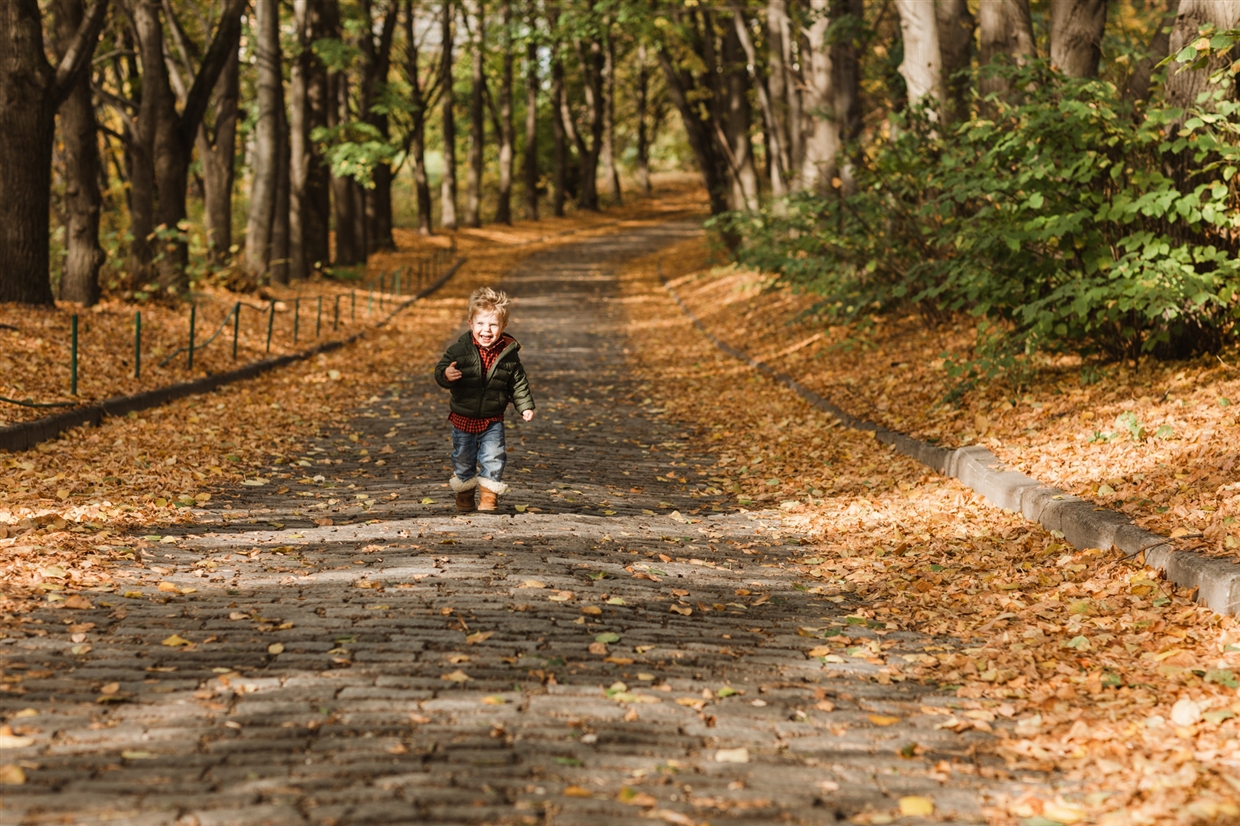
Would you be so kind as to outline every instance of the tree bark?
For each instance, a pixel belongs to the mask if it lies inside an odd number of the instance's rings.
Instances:
[[[202,168],[204,211],[204,226],[208,243],[208,256],[214,263],[222,265],[230,259],[232,242],[232,193],[235,177],[236,134],[239,110],[239,58],[234,50],[215,86],[212,97],[213,123],[203,123],[199,129],[196,142]]]
[[[289,102],[289,207],[288,211],[289,231],[288,245],[289,251],[288,276],[290,280],[303,280],[309,277],[310,267],[307,248],[306,215],[308,208],[308,189],[311,158],[310,149],[309,85],[314,57],[310,47],[311,41],[309,0],[294,0],[293,5],[295,35],[300,52],[290,65]]]
[[[334,211],[335,235],[335,264],[339,266],[349,266],[366,262],[364,232],[358,232],[358,213],[354,191],[355,183],[351,177],[331,175],[331,183]],[[333,72],[330,78],[331,105],[329,109],[329,127],[335,127],[349,119],[347,73]]]
[[[289,125],[282,96],[278,110],[278,124],[276,174],[276,185],[271,233],[271,260],[269,264],[270,277],[274,283],[288,284],[290,280],[290,257],[291,247],[290,224],[290,161]]]
[[[753,150],[749,132],[752,125],[748,94],[749,84],[741,46],[735,26],[725,28],[722,39],[721,63],[726,79],[726,116],[724,120],[729,151],[732,159],[733,171],[732,198],[735,210],[755,211],[759,204],[758,179],[753,157]]]
[[[554,159],[553,184],[553,214],[557,217],[563,217],[565,213],[568,156],[567,139],[562,113],[565,104],[564,69],[558,43],[552,44],[551,72],[552,76],[551,93],[552,123]],[[554,31],[557,21],[551,20],[551,26]]]
[[[614,203],[618,204],[622,202],[621,184],[615,160],[615,39],[611,30],[611,22],[609,17],[606,22],[605,41],[605,56],[603,70],[604,81],[603,86],[604,107],[603,140],[601,151],[602,166],[607,179],[609,199]]]
[[[863,154],[859,143],[863,126],[861,103],[861,72],[860,63],[861,49],[858,41],[864,22],[864,0],[832,0],[832,19],[841,25],[846,22],[845,35],[835,40],[831,46],[834,98],[834,113],[837,121],[842,152],[838,170],[844,196],[850,196],[856,193],[856,168],[863,163]]]
[[[800,185],[804,190],[824,193],[830,190],[835,174],[838,153],[840,148],[839,129],[834,110],[833,68],[831,58],[831,47],[826,37],[831,21],[828,14],[828,0],[810,0],[811,24],[807,30],[810,53],[807,57],[808,70],[805,74],[805,108],[810,118],[811,126],[800,176]]]
[[[523,165],[525,189],[525,219],[529,221],[538,220],[539,214],[538,200],[539,186],[537,116],[539,87],[538,60],[538,45],[535,37],[537,17],[535,0],[527,0],[526,18],[529,29],[529,38],[526,45],[525,68],[526,99],[524,160]]]
[[[132,146],[130,177],[130,276],[135,286],[142,285],[152,277],[151,264],[155,256],[156,246],[154,242],[156,197],[155,153],[156,133],[161,112],[164,108],[162,96],[171,94],[164,57],[162,29],[159,4],[153,0],[135,0],[133,12],[141,66],[141,93]]]
[[[441,126],[443,146],[444,173],[441,186],[441,227],[455,231],[457,227],[457,180],[456,157],[455,98],[452,81],[454,0],[443,0],[441,24],[441,82],[442,86],[441,107]]]
[[[501,15],[502,35],[501,39],[502,61],[499,96],[500,124],[498,164],[498,182],[496,222],[506,224],[512,224],[511,199],[515,136],[515,129],[513,117],[513,49],[514,41],[512,29],[512,0],[501,0]]]
[[[986,70],[1001,54],[1015,64],[1022,64],[1037,55],[1028,0],[979,0],[978,22],[979,36],[979,65],[982,69],[979,81],[979,93],[983,99],[994,94],[1004,94],[1009,90],[1005,79]],[[984,112],[989,107],[983,104]]]
[[[97,128],[91,97],[89,72],[84,70],[72,85],[70,93],[60,107],[60,125],[64,163],[67,258],[60,286],[60,298],[90,307],[97,303],[100,296],[98,273],[106,258],[98,240],[102,196],[99,188],[100,168]],[[57,0],[55,4],[57,57],[62,60],[72,47],[85,15],[82,0]]]
[[[1101,42],[1107,15],[1107,0],[1051,0],[1051,13],[1050,58],[1052,65],[1069,77],[1093,78],[1097,76],[1101,53]]]
[[[257,92],[257,117],[254,129],[255,145],[249,213],[246,231],[245,261],[247,272],[256,277],[266,275],[271,257],[272,224],[275,215],[279,152],[279,110],[282,106],[283,79],[280,66],[279,21],[279,0],[255,0],[255,28],[258,81]]]
[[[307,262],[315,269],[330,263],[330,235],[332,215],[331,198],[331,175],[324,158],[313,143],[307,143],[306,149],[308,156],[302,218],[303,224],[303,241]],[[306,99],[307,132],[312,133],[317,128],[328,126],[328,114],[331,103],[328,70],[318,56],[312,56],[308,68]],[[310,0],[308,23],[312,41],[338,36],[338,13],[334,1]]]
[[[944,93],[941,115],[946,124],[968,119],[968,97],[972,81],[967,73],[972,61],[975,30],[975,21],[969,10],[966,0],[935,0],[935,7],[941,57],[942,88]]]
[[[589,142],[575,123],[566,95],[562,95],[560,115],[563,120],[566,134],[576,147],[579,165],[579,175],[577,204],[579,208],[598,212],[600,207],[598,198],[597,173],[603,134],[603,71],[604,59],[602,45],[597,38],[591,38],[587,41],[577,38],[575,44],[583,75],[583,89],[585,100],[585,108],[589,116]]]
[[[1240,22],[1240,0],[1181,0],[1174,27],[1171,34],[1169,54],[1174,55],[1199,37],[1199,29],[1205,25],[1213,25],[1220,31],[1235,28]],[[1173,63],[1170,68],[1166,84],[1165,100],[1168,106],[1186,109],[1193,106],[1199,94],[1211,88],[1209,76],[1230,63],[1230,52],[1213,56],[1205,68],[1194,71]]]
[[[690,73],[677,69],[665,45],[660,45],[658,53],[660,65],[667,84],[669,94],[679,114],[690,146],[693,151],[708,194],[711,214],[718,215],[728,210],[729,175],[726,162],[721,156],[716,140],[710,133],[706,120],[693,101],[701,99],[699,85]]]
[[[415,37],[414,24],[415,0],[408,0],[404,22],[406,47],[406,78],[410,87],[411,131],[409,139],[409,153],[413,162],[412,174],[414,180],[418,230],[420,234],[429,236],[431,232],[431,217],[432,205],[425,160],[425,125],[428,104],[420,75],[418,43]]]
[[[464,220],[467,227],[481,227],[481,188],[483,173],[485,126],[484,98],[486,78],[484,72],[484,41],[485,13],[484,0],[474,0],[474,21],[471,33],[471,65],[470,130],[467,161],[466,206]]]
[[[935,5],[921,0],[896,0],[904,49],[904,58],[899,69],[906,82],[909,106],[917,104],[925,98],[931,98],[931,105],[936,111],[941,107],[942,93],[942,64]]]
[[[1174,15],[1163,21],[1155,30],[1145,56],[1135,64],[1124,88],[1124,98],[1127,102],[1134,103],[1148,100],[1155,69],[1160,62],[1169,55],[1170,37],[1174,21]]]
[[[642,40],[637,47],[638,64],[636,106],[636,176],[639,190],[643,195],[650,196],[651,190],[649,155],[649,140],[647,130],[647,119],[649,84],[646,44]]]
[[[52,157],[56,111],[88,68],[104,21],[107,0],[95,0],[56,67],[51,66],[45,57],[41,14],[36,0],[14,0],[0,5],[0,106],[0,233],[0,301],[50,305],[54,302],[49,279],[49,224]]]

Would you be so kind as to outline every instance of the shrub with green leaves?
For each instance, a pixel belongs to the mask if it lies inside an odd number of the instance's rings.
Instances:
[[[1072,350],[1112,357],[1181,356],[1217,350],[1233,332],[1240,284],[1236,232],[1240,225],[1235,178],[1240,162],[1240,105],[1218,94],[1204,96],[1195,112],[1155,107],[1135,111],[1109,82],[1065,78],[1041,63],[1003,69],[1019,96],[989,100],[986,112],[947,131],[921,110],[906,114],[858,171],[857,194],[799,195],[754,214],[726,216],[721,222],[746,240],[737,252],[743,262],[778,274],[788,283],[823,295],[822,311],[838,320],[909,304],[935,317],[964,311],[991,322],[986,356],[1001,366],[1030,351]]]

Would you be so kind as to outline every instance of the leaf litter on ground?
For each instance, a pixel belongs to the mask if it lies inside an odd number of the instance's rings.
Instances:
[[[911,317],[877,318],[865,329],[824,327],[806,315],[814,299],[775,286],[761,274],[714,266],[703,241],[695,238],[627,265],[624,280],[631,358],[660,414],[695,426],[717,455],[711,489],[754,507],[779,507],[804,543],[783,560],[773,553],[763,562],[793,567],[807,593],[829,604],[847,596],[858,620],[886,631],[907,630],[949,641],[904,655],[879,642],[877,682],[920,681],[956,694],[957,705],[940,726],[960,732],[977,729],[995,734],[987,747],[1004,759],[1010,779],[1052,772],[1053,783],[1027,779],[1027,791],[985,810],[993,823],[1225,823],[1240,819],[1240,624],[1197,605],[1141,562],[1108,550],[1075,550],[1039,526],[986,504],[972,492],[877,443],[870,434],[845,429],[785,388],[713,347],[658,286],[662,275],[718,337],[781,370],[853,413],[914,435],[957,444],[981,441],[1013,467],[1083,495],[1102,482],[1124,493],[1125,508],[1151,530],[1201,531],[1218,550],[1240,498],[1224,477],[1234,459],[1234,422],[1216,397],[1240,398],[1240,381],[1223,367],[1202,361],[1119,369],[1095,384],[1079,383],[1080,362],[1050,360],[1040,381],[1020,394],[1000,384],[981,388],[958,408],[937,404],[951,387],[940,354],[969,346],[964,326],[926,329]],[[1174,438],[1093,440],[1089,431],[1130,411],[1152,432],[1172,421]],[[920,812],[925,804],[911,799],[903,808]]]

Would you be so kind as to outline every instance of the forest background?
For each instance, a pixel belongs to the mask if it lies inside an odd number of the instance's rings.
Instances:
[[[0,27],[0,300],[28,304],[175,301],[212,283],[241,291],[317,277],[355,278],[368,256],[394,247],[393,226],[409,225],[425,234],[618,203],[627,191],[650,192],[651,169],[697,169],[721,239],[737,258],[823,296],[814,309],[828,322],[861,320],[882,310],[915,308],[931,323],[973,315],[980,321],[976,349],[952,365],[965,383],[1004,371],[1020,377],[1032,354],[1063,351],[1130,360],[1215,353],[1231,341],[1236,314],[1236,68],[1240,0],[786,0],[671,3],[525,0],[292,0],[46,0],[8,0]]]

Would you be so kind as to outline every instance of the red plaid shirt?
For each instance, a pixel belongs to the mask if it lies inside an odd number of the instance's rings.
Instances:
[[[448,420],[455,429],[471,434],[479,434],[483,432],[494,423],[503,421],[503,416],[485,418],[481,419],[463,416],[453,412],[449,414]],[[491,347],[484,348],[473,342],[479,353],[481,359],[484,378],[498,359],[505,347],[515,339],[504,333]]]

